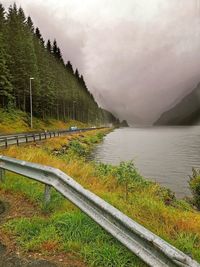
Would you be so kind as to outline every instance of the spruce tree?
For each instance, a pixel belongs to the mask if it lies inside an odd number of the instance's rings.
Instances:
[[[32,20],[30,16],[29,15],[26,22],[29,29],[31,33],[34,33],[34,26]]]
[[[52,52],[52,48],[51,41],[48,39],[46,47],[48,52],[51,53]]]
[[[76,78],[79,79],[80,78],[78,69],[76,69],[75,74]]]
[[[66,67],[71,73],[75,73],[73,71],[73,67],[70,61],[68,61],[66,65]]]
[[[13,91],[13,87],[11,83],[11,75],[7,65],[8,54],[6,53],[5,46],[6,46],[5,39],[5,27],[6,23],[5,18],[5,11],[2,5],[0,3],[0,107],[5,108],[9,108],[13,106],[13,101],[14,99],[12,95]]]

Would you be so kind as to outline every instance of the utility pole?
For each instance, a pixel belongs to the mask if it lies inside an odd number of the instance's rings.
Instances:
[[[32,109],[32,83],[31,83],[33,79],[34,81],[34,78],[32,77],[30,77],[30,108],[31,122],[31,128],[33,128],[33,123],[32,112],[33,114]]]

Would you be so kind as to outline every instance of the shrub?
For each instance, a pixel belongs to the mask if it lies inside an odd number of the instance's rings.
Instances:
[[[85,146],[80,143],[79,141],[75,140],[73,142],[72,140],[69,144],[68,151],[68,153],[76,154],[75,155],[79,156],[83,156],[83,157],[87,155],[88,153],[88,152]]]
[[[121,162],[119,166],[116,167],[114,173],[117,179],[118,183],[123,185],[125,189],[125,199],[128,200],[128,193],[130,192],[131,186],[132,183],[135,182],[139,183],[143,181],[143,179],[139,173],[138,172],[133,162],[132,161],[128,161],[126,162]]]
[[[95,164],[95,166],[96,174],[101,177],[103,177],[113,174],[114,170],[114,167],[112,165],[108,164],[100,163],[99,163]]]
[[[200,211],[200,170],[193,168],[192,171],[192,175],[190,177],[189,185],[193,195],[193,203]]]

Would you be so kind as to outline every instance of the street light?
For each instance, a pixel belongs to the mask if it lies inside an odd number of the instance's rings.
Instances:
[[[30,107],[31,121],[31,128],[33,128],[32,112],[32,86],[31,81],[35,79],[32,77],[30,77]]]

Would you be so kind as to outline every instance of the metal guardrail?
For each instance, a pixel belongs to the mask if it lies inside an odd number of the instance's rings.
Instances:
[[[59,136],[77,132],[82,132],[96,129],[100,129],[104,127],[99,127],[101,128],[84,128],[73,130],[65,130],[53,131],[34,133],[28,133],[22,134],[10,135],[0,136],[0,147],[2,147],[6,148],[10,145],[14,145],[14,144],[18,145],[21,143],[25,143],[39,141],[54,137],[58,137]]]
[[[200,264],[195,261],[188,256],[148,230],[128,217],[118,210],[91,192],[85,189],[70,177],[58,169],[7,157],[0,155],[0,178],[3,182],[5,175],[5,170],[13,172],[35,180],[45,184],[45,200],[47,203],[50,199],[50,188],[53,187],[64,196],[78,207],[96,222],[141,259],[150,266],[155,267],[179,266],[184,267],[200,267]]]

